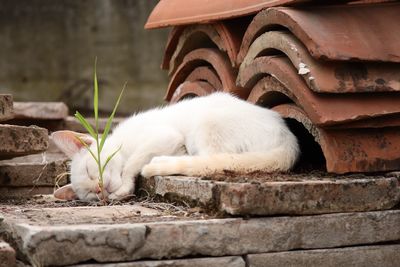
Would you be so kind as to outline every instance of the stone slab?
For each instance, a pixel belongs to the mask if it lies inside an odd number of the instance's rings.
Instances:
[[[55,119],[51,120],[49,119],[45,120],[41,119],[14,119],[7,122],[14,125],[26,126],[35,125],[47,129],[51,132],[61,130],[70,130],[83,133],[87,132],[83,126],[78,122],[76,118],[72,116],[69,116],[63,119]],[[108,118],[99,118],[99,132],[103,132]],[[118,117],[113,119],[112,128],[113,128],[126,118]],[[86,118],[89,123],[94,127],[94,118]]]
[[[277,174],[275,176],[267,175],[254,178],[250,176],[244,178],[238,177],[227,182],[207,180],[199,178],[174,176],[164,177],[142,178],[141,187],[149,193],[170,201],[181,201],[195,206],[197,205],[234,215],[264,215],[287,214],[319,214],[341,212],[381,210],[390,209],[400,202],[400,179],[396,177],[390,177],[376,176],[372,177],[362,176],[340,176],[333,178],[313,176],[304,176],[292,174]]]
[[[0,125],[0,159],[8,159],[14,157],[37,153],[47,150],[49,144],[48,131],[45,129],[33,126],[29,127],[10,125]]]
[[[92,260],[99,262],[122,262],[145,259],[180,258],[198,256],[230,256],[305,249],[318,249],[371,244],[386,242],[400,242],[400,228],[395,226],[400,224],[400,210],[356,213],[346,213],[310,216],[284,217],[275,217],[244,219],[239,218],[195,220],[191,219],[183,219],[171,221],[164,221],[169,218],[153,217],[154,221],[145,221],[146,216],[133,218],[131,223],[124,223],[102,224],[98,223],[80,224],[72,219],[68,220],[68,225],[55,221],[52,217],[43,216],[41,209],[28,212],[13,210],[8,206],[2,209],[3,221],[0,226],[1,232],[8,237],[28,260],[39,262],[44,266],[53,265],[63,265],[80,263]],[[40,220],[34,222],[35,213],[40,214]],[[117,211],[114,216],[119,216]]]
[[[345,248],[325,249],[301,251],[294,251],[274,253],[258,254],[248,255],[247,258],[248,267],[285,267],[289,266],[294,267],[318,267],[322,266],[327,267],[334,267],[338,266],[345,267],[369,267],[374,266],[395,267],[399,266],[400,258],[400,244],[394,245],[366,246]]]
[[[1,240],[0,241],[0,267],[12,267],[16,266],[16,254],[14,249],[7,243]]]
[[[0,94],[0,121],[5,121],[13,118],[14,117],[13,110],[13,99],[12,95],[6,94]]]
[[[10,186],[14,187],[25,186],[53,186],[57,185],[61,186],[67,184],[68,174],[68,164],[67,166],[68,159],[63,153],[50,153],[44,152],[44,153],[20,157],[15,158],[10,160],[0,161],[0,186]]]
[[[137,204],[129,205],[101,206],[92,207],[88,206],[63,207],[55,208],[50,208],[46,207],[46,203],[50,203],[50,201],[58,201],[53,197],[49,196],[46,198],[41,198],[42,202],[37,202],[43,206],[39,206],[23,208],[16,206],[12,207],[0,206],[0,209],[6,214],[8,219],[20,221],[21,223],[36,224],[39,226],[72,224],[76,225],[99,224],[110,224],[114,222],[121,224],[125,224],[135,222],[141,222],[140,217],[147,217],[162,215],[160,211]],[[59,201],[66,204],[66,201]]]
[[[237,257],[218,257],[202,258],[180,259],[165,260],[147,261],[140,261],[125,263],[91,264],[82,264],[70,266],[73,267],[134,267],[210,267],[214,266],[227,267],[246,267],[245,262],[242,257],[235,256]]]
[[[29,119],[50,120],[63,119],[67,117],[69,111],[67,105],[62,102],[14,102],[14,109],[15,119]]]
[[[83,126],[79,123],[75,117],[68,116],[64,121],[64,126],[65,128],[58,130],[70,130],[80,132],[87,132]],[[98,128],[99,126],[99,132],[105,131],[104,130],[105,126],[107,122],[108,118],[99,118],[99,123]],[[113,119],[112,128],[116,126],[126,118],[118,117],[117,117]],[[94,118],[87,118],[87,120],[94,128],[95,124]]]
[[[87,132],[83,126],[79,123],[75,117],[69,116],[60,123],[57,127],[53,127],[55,131],[56,130],[69,130],[83,133]],[[99,123],[98,128],[99,126],[99,132],[103,132],[108,119],[109,118],[99,118]],[[117,117],[113,119],[112,128],[116,126],[126,118],[121,117]],[[94,118],[86,118],[89,123],[94,127],[95,125]]]
[[[158,196],[167,201],[178,201],[187,203],[192,206],[201,206],[213,208],[217,208],[218,197],[217,186],[217,182],[203,180],[199,178],[178,176],[157,176],[148,178],[140,177],[138,186],[139,192],[144,191],[154,196]]]
[[[37,195],[43,195],[52,194],[55,190],[55,186],[26,186],[16,187],[4,186],[0,186],[0,199],[21,198],[25,198]]]

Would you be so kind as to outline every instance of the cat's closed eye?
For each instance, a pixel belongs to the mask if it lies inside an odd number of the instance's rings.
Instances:
[[[97,180],[95,179],[97,178],[92,175],[90,175],[89,170],[87,164],[86,166],[86,173],[90,180]]]

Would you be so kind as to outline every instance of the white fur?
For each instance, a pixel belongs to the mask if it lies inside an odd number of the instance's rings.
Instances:
[[[278,113],[243,101],[225,93],[215,93],[211,95],[182,101],[176,104],[134,115],[120,124],[107,139],[102,155],[102,161],[122,145],[121,149],[110,162],[105,171],[105,186],[111,199],[120,198],[132,193],[135,185],[135,177],[140,173],[145,176],[181,174],[195,176],[209,175],[227,170],[238,172],[248,172],[256,170],[269,171],[286,171],[293,167],[299,154],[299,148],[295,136],[291,133]],[[93,159],[84,148],[72,157],[71,172],[71,183],[78,197],[82,199],[97,199],[95,192],[97,184],[98,171]]]

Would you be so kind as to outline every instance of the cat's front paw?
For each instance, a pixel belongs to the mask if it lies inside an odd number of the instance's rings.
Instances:
[[[177,174],[174,170],[175,163],[173,162],[165,162],[153,163],[153,162],[146,165],[142,168],[141,175],[146,178],[147,178],[155,176],[161,176]]]
[[[111,200],[121,200],[128,197],[133,195],[133,189],[129,188],[131,187],[121,186],[118,190],[110,194],[108,197]]]
[[[146,178],[152,177],[158,175],[159,175],[160,171],[160,164],[156,163],[151,163],[146,165],[142,168],[141,175],[142,176]]]
[[[148,178],[148,177],[159,176],[172,175],[181,173],[183,164],[180,164],[179,158],[175,157],[156,157],[148,164],[143,167],[141,173],[142,176]]]

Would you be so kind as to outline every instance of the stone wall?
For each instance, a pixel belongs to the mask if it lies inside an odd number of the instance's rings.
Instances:
[[[143,26],[153,7],[159,1],[153,0],[82,0],[78,1],[62,0],[0,0],[0,93],[12,93],[15,101],[48,101],[61,100],[68,103],[73,113],[76,109],[83,110],[91,108],[91,95],[93,63],[96,55],[98,59],[98,76],[101,83],[100,107],[107,111],[111,109],[125,81],[128,81],[128,89],[125,94],[120,110],[127,113],[161,103],[167,82],[166,74],[159,68],[168,32],[164,30],[144,31]]]

